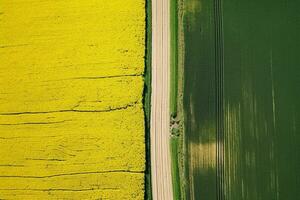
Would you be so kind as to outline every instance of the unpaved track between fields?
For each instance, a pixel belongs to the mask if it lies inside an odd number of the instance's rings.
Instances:
[[[153,200],[173,200],[172,186],[171,163],[170,150],[170,146],[169,142],[170,138],[169,124],[170,124],[169,110],[170,92],[170,28],[170,6],[170,0],[152,0],[152,93],[151,102],[152,102],[151,109],[151,158],[152,188]]]

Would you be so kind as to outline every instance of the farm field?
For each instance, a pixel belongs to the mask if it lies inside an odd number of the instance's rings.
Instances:
[[[184,72],[184,108],[186,156],[186,199],[203,200],[265,200],[269,199],[280,200],[293,200],[299,198],[299,161],[299,144],[300,140],[299,129],[299,78],[300,77],[299,40],[300,29],[299,24],[299,1],[269,0],[261,0],[245,1],[233,0],[229,1],[221,0],[210,1],[206,0],[184,0]]]
[[[0,0],[0,199],[144,199],[145,143],[145,130],[143,106],[145,39],[145,1],[141,0],[93,0],[89,1],[79,0],[66,1],[18,0]]]

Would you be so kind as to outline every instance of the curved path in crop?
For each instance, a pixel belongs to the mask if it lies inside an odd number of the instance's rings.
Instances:
[[[169,142],[170,138],[169,129],[170,120],[169,113],[169,105],[170,93],[169,89],[170,63],[170,43],[169,8],[169,0],[153,0],[152,3],[152,91],[151,122],[151,153],[152,187],[153,200],[173,200],[172,185],[171,168],[170,147]]]

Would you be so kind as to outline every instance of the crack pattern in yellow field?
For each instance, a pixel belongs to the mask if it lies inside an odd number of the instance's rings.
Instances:
[[[0,199],[144,199],[145,144],[144,137],[144,116],[142,103],[145,43],[145,0],[89,0],[56,1],[28,0],[0,0]]]

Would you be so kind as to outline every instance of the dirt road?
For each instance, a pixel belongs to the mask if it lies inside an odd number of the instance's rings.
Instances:
[[[169,0],[153,0],[152,3],[152,95],[151,99],[152,103],[151,110],[151,159],[152,181],[152,192],[154,200],[173,200],[172,186],[171,167],[170,148],[169,141],[170,137],[169,130],[169,124],[170,120],[169,113],[169,106],[170,92],[169,88],[170,74],[170,43]]]

